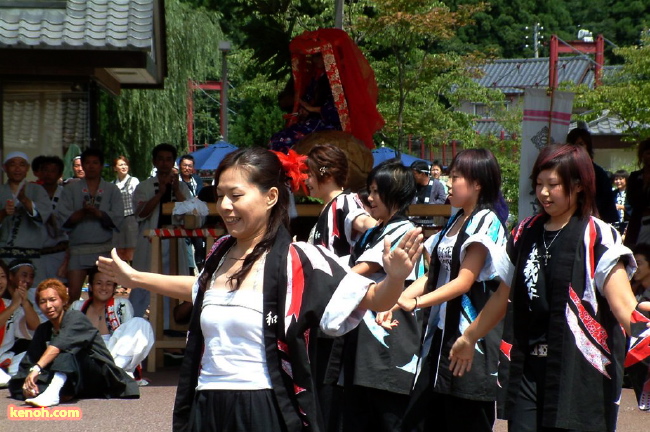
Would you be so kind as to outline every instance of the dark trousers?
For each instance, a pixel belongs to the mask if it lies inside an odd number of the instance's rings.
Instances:
[[[431,394],[419,400],[428,402],[426,406],[410,406],[410,416],[415,415],[423,419],[415,425],[403,428],[403,432],[492,432],[496,416],[495,402],[476,401],[438,393],[428,390]],[[412,410],[420,410],[419,416]]]
[[[345,388],[344,393],[343,422],[343,432],[399,432],[401,420],[408,403],[409,396],[382,390],[358,386],[350,386]]]
[[[628,375],[638,403],[643,390],[644,385],[646,381],[650,379],[650,370],[648,366],[645,362],[641,362],[636,364],[625,369],[626,374]]]
[[[525,360],[524,371],[518,396],[510,415],[510,419],[508,422],[508,428],[509,432],[554,432],[558,431],[568,432],[568,429],[548,428],[542,426],[542,418],[543,412],[542,405],[544,398],[544,390],[543,383],[545,383],[546,358],[529,355]],[[537,382],[542,384],[538,386]]]
[[[59,372],[66,375],[66,381],[60,395],[84,398],[106,398],[111,392],[111,384],[100,364],[94,360],[85,352],[80,352],[75,355],[65,351],[59,353],[50,365],[44,369],[37,379],[37,383],[40,394],[47,389],[55,373]],[[22,387],[27,372],[23,367],[9,385],[11,394],[16,399],[23,400]]]
[[[203,269],[205,263],[206,253],[206,243],[204,238],[193,237],[191,238],[186,238],[186,243],[189,247],[191,244],[194,248],[194,257],[196,266],[199,272]]]
[[[316,342],[316,354],[310,354],[312,360],[311,364],[313,372],[315,376],[315,387],[318,399],[318,403],[323,422],[323,432],[340,432],[342,428],[342,411],[344,395],[343,392],[343,387],[339,386],[334,379],[328,379],[328,373],[332,349],[337,339],[321,335],[319,330]],[[332,368],[338,370],[338,368],[334,367]]]

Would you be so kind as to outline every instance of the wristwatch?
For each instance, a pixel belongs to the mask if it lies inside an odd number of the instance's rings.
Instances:
[[[42,372],[42,368],[37,364],[34,364],[29,370],[30,374],[32,372],[38,372],[39,376]]]

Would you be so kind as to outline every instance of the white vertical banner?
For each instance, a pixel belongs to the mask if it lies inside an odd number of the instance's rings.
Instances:
[[[531,184],[530,175],[539,151],[549,143],[564,143],[569,129],[574,93],[555,91],[552,96],[548,95],[546,89],[525,89],[522,134],[522,142],[520,155],[519,194],[518,215],[520,221],[535,213],[535,196],[530,194],[531,190]]]

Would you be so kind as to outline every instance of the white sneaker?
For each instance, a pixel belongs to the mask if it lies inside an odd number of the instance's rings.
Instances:
[[[35,407],[49,407],[58,405],[60,401],[58,395],[54,396],[48,395],[46,391],[34,398],[25,399],[25,403]]]
[[[5,370],[0,369],[0,388],[6,388],[11,378],[11,376],[5,372],[3,371]]]

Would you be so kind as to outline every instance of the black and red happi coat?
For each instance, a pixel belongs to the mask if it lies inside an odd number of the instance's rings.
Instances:
[[[303,243],[301,247],[291,244],[290,234],[282,227],[278,232],[275,243],[267,255],[264,270],[263,295],[264,300],[263,319],[267,365],[282,417],[289,432],[317,432],[322,430],[322,422],[316,403],[310,358],[314,358],[316,343],[310,344],[310,339],[318,327],[325,308],[341,280],[348,274],[336,261],[335,257],[318,248]],[[233,237],[226,237],[216,244],[198,281],[199,287],[191,320],[185,356],[182,364],[174,411],[173,428],[176,432],[186,430],[199,374],[204,341],[200,326],[200,314],[204,293],[219,262],[235,241]]]
[[[523,220],[514,231],[509,243],[509,254],[516,268],[504,329],[499,378],[504,391],[500,406],[500,418],[507,418],[518,396],[526,355],[530,352],[531,304],[530,289],[547,292],[549,316],[546,337],[548,348],[545,383],[539,383],[544,386],[542,427],[609,432],[615,429],[622,382],[626,340],[624,332],[614,316],[602,291],[605,279],[616,263],[621,259],[626,264],[634,263],[630,251],[622,245],[618,232],[609,225],[593,217],[582,219],[574,216],[563,230],[560,246],[554,254],[546,270],[541,258],[543,227],[549,217],[539,215]],[[633,266],[627,266],[628,274],[633,273]]]

